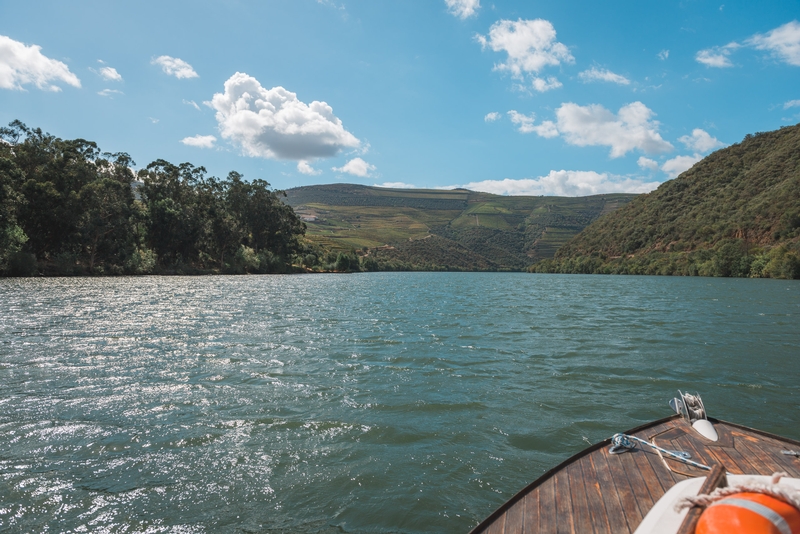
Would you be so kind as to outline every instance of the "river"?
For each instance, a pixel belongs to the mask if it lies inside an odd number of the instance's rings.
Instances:
[[[614,433],[669,414],[668,401],[678,389],[701,392],[710,415],[800,440],[800,283],[796,281],[653,277],[534,275],[518,273],[373,273],[345,275],[0,279],[0,532],[465,532],[537,476],[574,453]]]

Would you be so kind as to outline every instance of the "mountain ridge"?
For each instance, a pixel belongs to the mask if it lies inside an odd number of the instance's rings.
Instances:
[[[286,191],[286,201],[307,224],[307,238],[313,243],[335,250],[356,252],[363,259],[372,258],[381,269],[466,270],[522,270],[539,259],[550,258],[561,245],[602,214],[612,211],[631,201],[635,194],[609,194],[584,197],[504,196],[461,189],[448,190],[426,189],[395,189],[353,184],[326,184],[294,188]]]
[[[676,178],[663,184],[653,192],[638,197],[621,209],[597,220],[559,249],[552,260],[544,260],[530,269],[537,272],[645,274],[660,274],[800,278],[800,124],[768,132],[747,135],[742,141],[712,153]]]

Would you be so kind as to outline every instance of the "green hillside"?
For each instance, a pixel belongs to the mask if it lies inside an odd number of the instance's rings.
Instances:
[[[652,193],[640,196],[623,208],[596,221],[558,251],[554,259],[537,264],[532,270],[540,272],[659,274],[800,278],[800,124],[775,131],[746,136],[742,142],[713,153],[677,178],[665,183]]]
[[[610,212],[631,201],[635,195],[617,194],[575,198],[567,197],[507,197],[458,189],[452,190],[389,189],[349,184],[331,184],[295,188],[287,191],[286,201],[307,223],[307,239],[326,248],[342,251],[357,250],[363,258],[373,258],[382,268],[447,269],[479,270],[522,269],[539,260],[552,257],[557,249],[602,214]]]

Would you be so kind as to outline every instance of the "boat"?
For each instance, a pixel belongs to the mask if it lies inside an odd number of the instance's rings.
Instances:
[[[692,395],[678,391],[680,396],[671,400],[672,415],[617,434],[578,453],[547,472],[512,497],[472,530],[471,534],[551,533],[604,534],[682,534],[717,531],[698,526],[713,523],[715,511],[723,510],[723,516],[733,516],[730,511],[735,504],[753,508],[761,505],[741,504],[743,493],[768,494],[792,505],[797,516],[773,530],[763,532],[790,533],[800,532],[800,461],[800,442],[744,426],[708,417],[699,394]],[[724,526],[719,532],[735,533]]]

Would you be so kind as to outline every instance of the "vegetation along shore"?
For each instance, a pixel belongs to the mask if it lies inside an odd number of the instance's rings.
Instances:
[[[0,271],[4,276],[73,275],[256,273],[401,270],[516,271],[563,273],[640,274],[800,278],[800,125],[748,136],[741,142],[713,153],[687,171],[647,195],[611,194],[582,197],[501,196],[464,190],[409,190],[338,184],[298,187],[285,192],[273,190],[264,179],[247,180],[235,171],[223,179],[208,176],[204,167],[157,160],[135,173],[133,159],[127,153],[103,153],[95,143],[81,139],[63,140],[15,121],[0,130]]]

